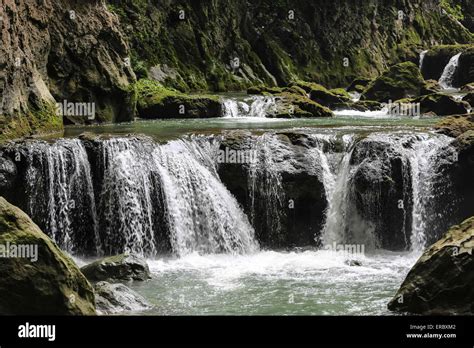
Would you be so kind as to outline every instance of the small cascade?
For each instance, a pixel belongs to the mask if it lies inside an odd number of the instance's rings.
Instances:
[[[242,98],[223,98],[222,105],[223,103],[223,117],[228,118],[245,117],[265,118],[268,114],[274,110],[276,98],[272,96],[252,96],[241,99]]]
[[[284,198],[284,191],[282,185],[282,178],[277,168],[278,164],[282,162],[282,157],[285,152],[284,146],[278,139],[276,135],[267,133],[256,138],[252,146],[252,151],[256,151],[257,155],[256,161],[250,163],[249,172],[248,188],[250,199],[250,219],[253,225],[258,224],[257,219],[264,225],[263,229],[266,229],[277,235],[281,232],[282,228],[280,219],[283,210]],[[263,220],[260,212],[264,212]]]
[[[354,157],[353,150],[361,144],[353,135],[343,135],[342,140],[342,151],[330,152],[318,148],[319,160],[323,168],[323,182],[325,187],[328,204],[325,223],[321,235],[321,243],[326,246],[345,243],[363,243],[368,249],[380,247],[377,235],[383,232],[375,222],[370,220],[370,216],[377,218],[379,209],[384,209],[380,205],[383,198],[376,185],[363,195],[364,205],[360,202],[356,205],[355,188],[355,176],[358,172],[361,165],[364,165],[364,173],[377,173],[381,166],[387,166],[391,162],[386,162],[384,158],[374,158],[368,157],[370,152],[364,151],[358,154],[364,158],[361,163]],[[454,160],[454,150],[449,148],[450,138],[442,135],[424,134],[397,134],[373,133],[366,137],[365,141],[381,144],[386,143],[386,147],[394,150],[393,154],[401,155],[402,176],[400,184],[403,188],[403,193],[397,198],[403,213],[399,234],[405,239],[405,245],[410,245],[412,250],[422,250],[426,247],[427,239],[426,233],[431,230],[436,222],[440,217],[436,206],[437,200],[435,195],[439,193],[439,183],[443,183],[447,191],[449,186],[441,176],[438,168],[441,162],[439,158],[441,153],[447,154],[451,151]],[[403,237],[406,230],[411,231],[409,237]],[[385,151],[378,155],[387,156]]]
[[[444,89],[454,89],[453,84],[454,76],[458,67],[459,59],[462,53],[460,53],[455,55],[450,59],[448,63],[444,69],[442,74],[439,80],[439,85]]]
[[[326,213],[326,218],[321,236],[321,241],[323,245],[331,245],[334,243],[343,243],[345,239],[346,220],[348,188],[349,188],[350,161],[355,139],[353,135],[344,135],[341,140],[342,142],[342,151],[338,154],[332,154],[332,159],[330,153],[326,153],[319,149],[320,161],[324,170],[323,173],[323,182],[325,187],[328,206]],[[332,160],[333,165],[329,166]]]
[[[207,152],[195,142],[191,141],[176,140],[157,148],[153,153],[153,160],[162,180],[163,190],[172,246],[175,253],[181,256],[196,251],[203,253],[246,253],[256,251],[258,246],[254,238],[254,232],[246,216],[240,208],[236,200],[225,187],[219,179],[213,166],[215,151],[219,147],[209,147]]]
[[[424,59],[428,51],[429,50],[425,50],[421,52],[420,51],[419,60],[419,69],[422,70],[423,64]]]
[[[27,163],[25,187],[28,199],[26,210],[33,219],[41,224],[55,242],[64,250],[70,253],[82,253],[89,248],[95,248],[96,252],[100,254],[100,244],[98,238],[96,206],[90,166],[85,148],[78,139],[62,139],[51,145],[45,142],[34,142],[26,147],[26,159]]]

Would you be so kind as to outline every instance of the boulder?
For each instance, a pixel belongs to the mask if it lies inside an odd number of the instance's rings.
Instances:
[[[426,250],[410,271],[394,297],[388,305],[388,309],[392,311],[413,313],[427,315],[445,315],[474,314],[474,259],[473,255],[474,241],[474,217],[472,217],[451,228],[441,239]]]
[[[431,94],[420,97],[413,100],[410,102],[416,103],[420,103],[420,109],[422,114],[432,112],[439,116],[443,116],[461,114],[467,113],[469,109],[469,105],[465,102],[457,100],[450,96],[442,93],[435,94]]]
[[[137,109],[139,117],[147,119],[161,119],[184,118],[213,118],[222,116],[222,106],[218,96],[204,95],[192,95],[184,94],[175,90],[164,87],[155,81],[143,79],[137,82],[135,86],[137,93]]]
[[[4,198],[0,196],[0,248],[2,252],[0,266],[0,313],[4,315],[95,315],[95,309],[93,288],[72,260],[57,247],[23,211],[7,202]],[[18,250],[23,249],[24,254],[13,257],[14,248]],[[5,254],[8,249],[10,254]]]
[[[95,294],[97,314],[102,315],[107,315],[116,314],[124,312],[136,312],[150,309],[152,306],[149,302],[140,295],[126,286],[120,283],[114,284],[102,281],[95,284],[94,288]]]
[[[321,176],[322,170],[321,165],[313,155],[317,142],[306,134],[294,133],[265,134],[261,136],[254,136],[249,133],[240,131],[227,133],[221,144],[221,150],[229,149],[244,151],[257,151],[257,158],[256,163],[243,164],[231,163],[219,163],[218,173],[221,180],[242,206],[255,229],[257,239],[262,247],[275,248],[286,248],[308,246],[317,246],[315,239],[323,226],[327,205],[323,180]]]
[[[373,136],[363,139],[356,144],[351,156],[350,163],[353,168],[353,174],[350,180],[351,189],[348,198],[349,202],[346,214],[348,220],[347,225],[346,238],[354,243],[366,243],[366,240],[372,240],[368,234],[373,233],[376,237],[377,245],[368,245],[368,247],[375,247],[390,250],[409,250],[409,236],[411,232],[411,215],[405,213],[412,208],[411,194],[405,194],[411,191],[411,184],[404,179],[410,175],[410,169],[404,158],[401,148],[392,142],[385,141],[384,137]],[[398,142],[403,145],[403,138]],[[402,206],[399,205],[402,199]]]
[[[314,101],[319,104],[323,105],[327,107],[332,108],[334,104],[342,103],[347,102],[351,102],[351,98],[348,94],[344,94],[341,90],[337,89],[335,91],[334,89],[335,93],[327,89],[323,86],[319,84],[310,82],[298,81],[291,84],[290,83],[290,87],[296,86],[302,89],[309,94],[310,99]]]
[[[267,117],[282,118],[301,118],[306,117],[310,118],[315,117],[332,117],[333,115],[332,111],[326,107],[321,105],[302,95],[285,92],[278,95],[280,96],[276,98],[276,107],[274,112],[267,115]]]
[[[362,100],[375,100],[381,102],[386,102],[398,100],[404,98],[415,97],[421,95],[424,90],[425,82],[417,66],[411,62],[404,62],[393,66],[387,71],[371,82],[363,93],[361,97]]]
[[[457,137],[469,130],[474,130],[474,115],[472,112],[471,114],[455,115],[444,118],[435,125],[434,127],[439,133],[447,135],[453,137]]]
[[[150,272],[146,261],[134,255],[126,254],[119,255],[108,257],[98,260],[81,268],[82,273],[91,281],[95,282],[98,281],[104,281],[108,280],[115,281],[123,281],[136,280],[143,281],[150,278]]]
[[[362,93],[366,87],[371,81],[371,79],[365,78],[355,78],[347,88],[346,90],[349,92],[355,92]]]

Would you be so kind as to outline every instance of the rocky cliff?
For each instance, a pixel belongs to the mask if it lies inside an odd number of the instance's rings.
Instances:
[[[472,34],[436,0],[368,0],[362,4],[340,0],[301,1],[297,2],[287,0],[269,1],[205,0],[201,1],[141,0],[89,0],[85,1],[67,0],[20,1],[4,0],[1,11],[0,90],[2,97],[0,124],[2,130],[1,139],[17,137],[39,132],[59,130],[64,123],[78,121],[70,116],[59,117],[54,103],[89,103],[95,106],[95,121],[121,121],[133,119],[135,111],[135,94],[132,85],[136,75],[153,79],[182,91],[199,90],[241,90],[252,85],[284,85],[298,79],[318,82],[328,86],[342,86],[359,76],[374,77],[390,65],[402,61],[418,61],[418,53],[424,48],[438,44],[468,43],[472,41]]]
[[[133,94],[128,90],[130,82],[134,81],[135,77],[128,63],[129,50],[127,41],[120,29],[119,18],[107,10],[105,2],[96,0],[82,1],[63,0],[25,1],[4,0],[2,5],[1,26],[2,48],[0,52],[0,90],[2,94],[1,117],[2,138],[17,137],[40,131],[58,130],[62,127],[63,121],[56,111],[56,102],[79,102],[94,103],[98,120],[111,120],[118,121],[128,119],[133,113]]]

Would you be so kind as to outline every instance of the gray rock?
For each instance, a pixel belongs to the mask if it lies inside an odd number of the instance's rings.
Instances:
[[[106,280],[119,281],[123,280],[127,281],[132,280],[138,280],[143,281],[150,278],[150,273],[149,268],[145,260],[134,255],[124,254],[113,256],[98,260],[81,268],[82,273],[91,281],[102,281]]]
[[[138,311],[146,310],[152,308],[152,305],[149,303],[140,295],[121,283],[113,284],[103,281],[96,283],[94,288],[95,292],[96,306],[97,314],[102,315],[116,314],[121,312]]]

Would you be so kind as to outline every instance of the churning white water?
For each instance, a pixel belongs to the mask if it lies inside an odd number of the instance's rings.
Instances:
[[[444,69],[442,74],[439,80],[439,85],[444,89],[453,89],[453,81],[456,70],[458,66],[459,60],[460,57],[462,53],[460,53],[455,55],[450,59],[448,63]]]
[[[223,106],[223,117],[230,118],[244,117],[263,118],[267,116],[270,112],[274,111],[275,107],[275,97],[271,96],[250,96],[252,97],[240,98],[223,98],[222,104]]]

